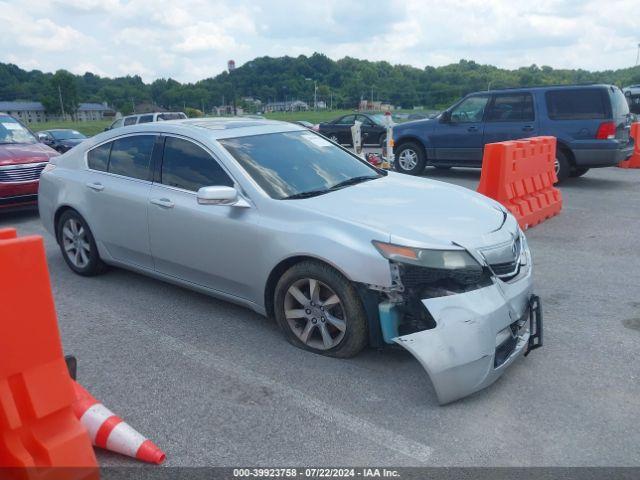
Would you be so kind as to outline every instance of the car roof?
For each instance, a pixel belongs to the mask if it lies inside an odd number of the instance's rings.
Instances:
[[[549,85],[526,87],[518,87],[495,89],[484,91],[477,91],[469,94],[469,95],[484,94],[490,94],[507,92],[507,93],[511,92],[516,93],[520,92],[539,91],[563,89],[590,88],[608,88],[613,87],[616,85],[597,83],[592,83],[590,84]]]
[[[129,133],[143,133],[147,132],[164,133],[172,133],[188,135],[190,133],[204,134],[210,138],[217,139],[230,138],[254,135],[292,131],[302,131],[309,132],[306,128],[298,124],[288,122],[262,119],[252,119],[239,117],[209,118],[198,118],[152,122],[127,126],[110,130],[95,137],[101,140]]]

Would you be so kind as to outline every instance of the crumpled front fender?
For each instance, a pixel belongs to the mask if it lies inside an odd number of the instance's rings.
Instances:
[[[516,345],[509,357],[497,367],[493,367],[496,348],[496,334],[528,313],[529,298],[531,294],[531,282],[525,281],[513,285],[495,284],[466,293],[422,300],[422,304],[429,311],[436,323],[435,328],[393,338],[394,342],[408,350],[422,365],[429,374],[440,404],[445,404],[464,397],[493,383],[514,360],[525,350],[530,334],[527,328],[518,334]]]

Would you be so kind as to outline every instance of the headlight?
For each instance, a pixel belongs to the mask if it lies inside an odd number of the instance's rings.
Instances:
[[[471,268],[482,269],[481,265],[465,250],[440,250],[422,249],[397,245],[383,242],[373,241],[372,243],[385,258],[398,262],[411,264],[429,268],[440,269],[467,269]]]

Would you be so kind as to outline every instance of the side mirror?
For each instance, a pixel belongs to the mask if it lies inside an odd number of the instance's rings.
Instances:
[[[440,119],[440,123],[450,123],[451,121],[451,112],[446,110],[443,112],[442,113]]]
[[[234,187],[220,186],[206,186],[199,189],[197,193],[197,200],[200,205],[217,205],[230,206],[238,204],[240,199],[237,191]]]
[[[39,142],[44,143],[45,143],[47,139],[47,135],[42,133],[38,133],[37,136]]]

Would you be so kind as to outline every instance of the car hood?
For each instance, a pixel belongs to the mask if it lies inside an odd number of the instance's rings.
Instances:
[[[52,157],[59,155],[56,151],[47,146],[40,143],[35,143],[33,144],[0,144],[0,166],[27,163],[43,162],[47,161]]]
[[[447,248],[454,244],[467,245],[500,229],[507,218],[507,214],[496,202],[469,189],[437,181],[390,172],[387,176],[315,197],[294,201],[300,206],[309,210],[372,228],[388,234],[391,242],[423,248]]]

